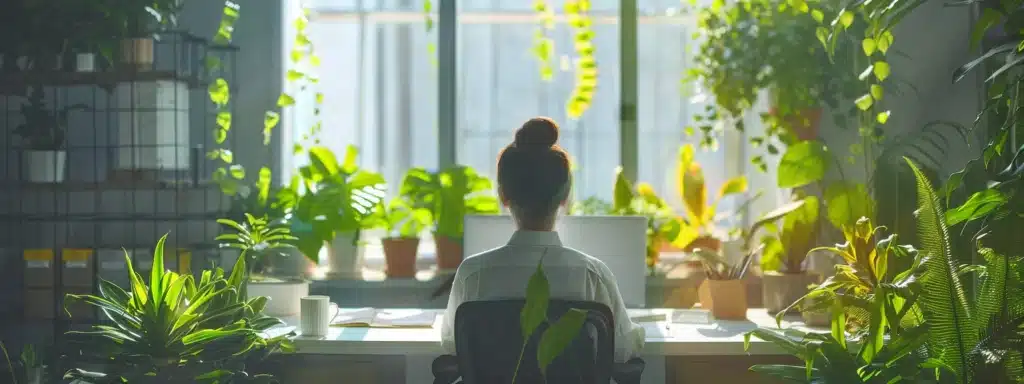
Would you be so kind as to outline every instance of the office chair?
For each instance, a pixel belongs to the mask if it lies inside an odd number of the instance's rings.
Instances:
[[[432,368],[436,384],[510,384],[523,346],[519,316],[526,300],[515,300],[477,301],[464,303],[457,310],[455,321],[456,356],[444,355],[435,359]],[[548,324],[543,324],[534,333],[522,354],[522,360],[516,379],[517,384],[549,383],[554,384],[608,384],[613,377],[616,384],[639,384],[645,362],[638,358],[619,364],[614,364],[614,319],[611,310],[605,305],[593,302],[557,300],[550,300],[547,319],[555,320],[572,308],[586,310],[588,315],[580,334],[561,355],[550,364],[545,375],[541,374],[536,359],[538,340]]]

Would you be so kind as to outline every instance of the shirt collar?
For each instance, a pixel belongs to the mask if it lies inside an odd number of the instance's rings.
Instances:
[[[516,230],[509,240],[507,245],[530,246],[562,246],[558,233],[554,231],[536,231]]]

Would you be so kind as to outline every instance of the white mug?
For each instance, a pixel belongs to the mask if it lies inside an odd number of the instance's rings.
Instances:
[[[327,335],[330,323],[338,313],[338,307],[330,302],[330,297],[315,295],[300,298],[300,331],[302,336],[311,337],[323,337]]]

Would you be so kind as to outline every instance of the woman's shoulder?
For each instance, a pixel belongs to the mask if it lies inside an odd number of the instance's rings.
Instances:
[[[590,271],[602,276],[610,273],[610,270],[604,262],[597,258],[576,249],[569,247],[563,247],[564,255],[577,260],[586,265]]]

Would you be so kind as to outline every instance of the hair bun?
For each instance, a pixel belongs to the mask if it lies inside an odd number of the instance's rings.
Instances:
[[[515,133],[514,145],[518,148],[525,149],[548,149],[554,146],[557,142],[559,134],[559,128],[555,121],[547,117],[535,117],[524,123]]]

